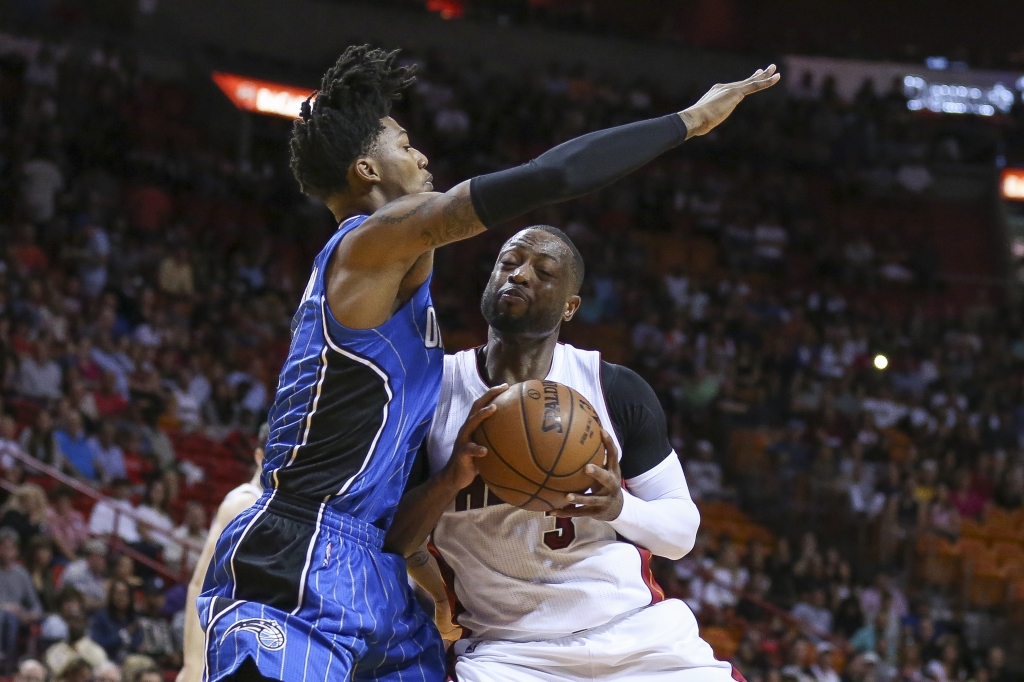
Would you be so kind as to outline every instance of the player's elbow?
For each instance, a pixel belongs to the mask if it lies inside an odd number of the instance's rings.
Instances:
[[[679,534],[670,553],[665,554],[666,558],[674,561],[682,558],[688,554],[695,546],[697,533],[700,522],[700,514],[695,504],[690,500],[681,500],[684,507],[680,516]]]

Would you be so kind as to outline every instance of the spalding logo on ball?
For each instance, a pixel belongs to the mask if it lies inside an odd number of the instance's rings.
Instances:
[[[583,471],[587,464],[605,465],[606,456],[601,437],[601,425],[595,409],[581,394],[565,385],[550,381],[529,380],[512,386],[493,401],[498,410],[473,433],[474,442],[487,448],[489,453],[477,461],[480,475],[493,493],[509,504],[533,511],[549,511],[566,505],[565,494],[583,492],[594,485],[594,480]]]

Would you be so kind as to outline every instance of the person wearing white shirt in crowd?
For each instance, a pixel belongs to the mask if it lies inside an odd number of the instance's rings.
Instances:
[[[811,666],[811,670],[816,682],[841,682],[841,679],[832,664],[832,657],[833,647],[828,641],[822,641],[817,646],[817,655],[815,663]]]
[[[61,385],[63,376],[60,366],[52,357],[51,350],[48,342],[44,340],[36,343],[31,356],[21,358],[19,372],[19,391],[22,395],[32,398],[50,400],[56,400],[62,397]]]
[[[115,443],[116,427],[112,421],[107,420],[102,423],[98,434],[89,438],[88,443],[93,453],[93,461],[103,482],[108,483],[116,479],[127,478],[126,466],[122,449]]]
[[[802,600],[794,606],[791,612],[791,616],[811,629],[815,636],[822,637],[829,635],[832,629],[833,617],[831,612],[827,607],[827,598],[824,588],[815,588],[807,592]]]
[[[93,508],[89,520],[89,532],[95,536],[107,536],[115,534],[128,544],[136,543],[142,540],[133,514],[137,511],[130,501],[131,489],[131,482],[125,479],[118,479],[112,482],[111,498],[98,502]]]
[[[59,166],[51,159],[38,155],[22,165],[22,173],[23,179],[21,188],[28,216],[34,223],[41,224],[50,222],[54,218],[56,194],[64,187],[64,180]]]
[[[69,563],[61,576],[59,587],[71,586],[85,597],[87,611],[91,612],[104,606],[107,598],[107,592],[106,583],[108,570],[107,559],[108,547],[102,540],[94,539],[84,543],[84,557]]]
[[[684,468],[691,495],[694,500],[708,500],[720,498],[724,493],[722,485],[722,470],[719,464],[714,461],[714,454],[713,447],[710,442],[703,440],[696,444],[697,457],[686,462]]]
[[[173,522],[168,512],[169,502],[166,483],[160,478],[156,478],[149,483],[143,502],[136,509],[140,533],[145,541],[159,546],[165,551],[172,545],[178,545],[172,538],[174,527]]]

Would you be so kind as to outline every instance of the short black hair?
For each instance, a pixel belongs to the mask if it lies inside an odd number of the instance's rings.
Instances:
[[[574,294],[579,292],[584,280],[585,272],[584,260],[582,255],[569,236],[562,230],[556,227],[542,224],[543,225],[535,225],[525,228],[531,230],[538,230],[550,234],[558,239],[568,248],[572,255],[571,272],[573,276],[574,284]]]
[[[290,144],[290,167],[304,194],[324,199],[347,185],[347,173],[353,161],[369,149],[384,127],[380,120],[389,115],[392,103],[414,80],[414,67],[393,65],[399,50],[371,49],[369,45],[349,46],[322,78],[319,92],[302,106],[301,117],[294,122]]]

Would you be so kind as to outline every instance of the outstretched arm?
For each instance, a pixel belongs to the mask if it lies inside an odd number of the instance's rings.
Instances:
[[[377,266],[397,261],[411,262],[427,251],[480,233],[486,228],[523,214],[543,205],[571,199],[599,189],[625,176],[691,137],[706,134],[727,118],[745,96],[772,86],[780,80],[774,64],[742,81],[716,85],[695,104],[682,112],[591,133],[559,145],[526,164],[466,181],[444,194],[430,193],[410,195],[390,203],[367,219],[365,228],[351,235],[360,241],[359,254],[378,259]]]

